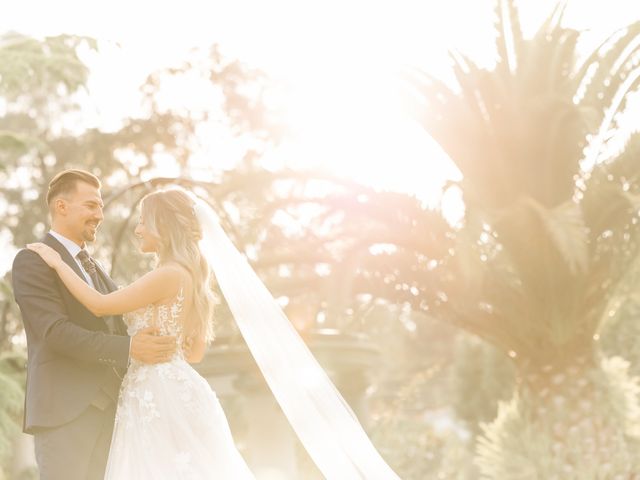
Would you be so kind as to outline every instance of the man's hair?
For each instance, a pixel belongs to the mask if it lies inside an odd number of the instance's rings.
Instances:
[[[85,182],[97,188],[101,188],[101,182],[97,177],[87,171],[76,169],[69,169],[59,173],[50,181],[46,198],[47,205],[51,206],[51,201],[60,195],[70,193],[74,191],[78,182]]]

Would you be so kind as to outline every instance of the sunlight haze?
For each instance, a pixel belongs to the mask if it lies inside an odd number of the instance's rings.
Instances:
[[[438,75],[447,76],[447,48],[456,48],[471,55],[480,64],[490,65],[493,60],[493,12],[490,0],[345,2],[246,1],[228,2],[203,2],[190,0],[179,2],[22,2],[12,4],[0,21],[0,28],[39,36],[67,33],[91,36],[100,40],[101,59],[96,59],[90,88],[94,105],[87,113],[90,122],[108,128],[132,110],[138,96],[137,88],[151,70],[177,62],[193,47],[219,43],[223,53],[259,68],[288,87],[284,108],[289,134],[282,145],[268,156],[270,165],[287,165],[297,168],[322,168],[381,187],[412,192],[431,204],[439,199],[439,190],[446,179],[457,178],[457,171],[400,107],[398,73],[405,65],[420,66]],[[567,22],[593,31],[594,38],[629,21],[631,13],[639,17],[632,1],[619,0],[607,2],[569,1]],[[524,34],[532,34],[554,4],[549,0],[520,2]],[[234,164],[234,147],[218,143],[215,164],[226,169]]]

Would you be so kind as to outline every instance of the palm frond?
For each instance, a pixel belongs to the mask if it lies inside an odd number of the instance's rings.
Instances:
[[[494,20],[496,37],[495,39],[497,54],[497,69],[504,75],[508,75],[514,68],[514,66],[510,65],[510,58],[508,45],[510,34],[507,23],[505,20],[505,15],[503,7],[503,0],[496,0],[494,4]]]
[[[509,23],[511,27],[511,32],[515,57],[517,60],[523,56],[523,49],[525,45],[517,5],[515,0],[506,0],[506,5],[505,7],[508,13]]]
[[[585,91],[580,101],[603,110],[610,105],[618,86],[637,66],[637,58],[640,46],[640,22],[636,22],[611,34],[585,58],[575,74],[576,79],[580,80],[579,87]]]
[[[552,12],[543,23],[539,30],[541,32],[547,32],[547,33],[555,31],[561,28],[561,24],[568,4],[568,0],[559,0],[556,4]]]

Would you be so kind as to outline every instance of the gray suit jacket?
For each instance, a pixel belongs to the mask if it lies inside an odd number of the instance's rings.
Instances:
[[[37,433],[39,429],[59,426],[79,416],[97,397],[107,395],[113,400],[117,399],[121,375],[127,367],[130,341],[121,317],[115,318],[116,332],[110,333],[104,320],[95,316],[71,295],[55,272],[34,252],[24,249],[17,254],[12,267],[12,279],[15,298],[20,308],[27,338],[28,354],[24,425],[24,432]],[[84,278],[77,264],[63,245],[48,234],[42,241],[56,250],[65,262],[73,268],[80,277]],[[98,269],[112,292],[117,287],[104,271]]]

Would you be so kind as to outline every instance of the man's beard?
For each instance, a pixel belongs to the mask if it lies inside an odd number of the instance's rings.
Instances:
[[[83,239],[86,241],[91,242],[95,241],[99,224],[96,224],[94,228],[90,225],[88,225],[83,231]]]

